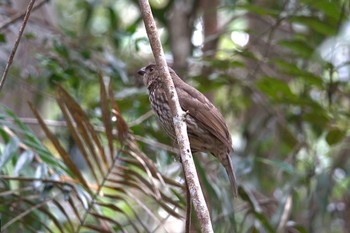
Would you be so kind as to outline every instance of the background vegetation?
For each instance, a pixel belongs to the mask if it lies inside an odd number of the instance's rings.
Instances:
[[[0,125],[0,216],[4,232],[183,232],[185,198],[181,168],[168,139],[151,114],[146,90],[137,74],[138,69],[151,63],[153,59],[136,0],[104,0],[48,1],[42,0],[32,13],[7,80],[1,92]],[[196,156],[196,163],[210,211],[215,232],[350,232],[350,149],[349,145],[350,75],[350,3],[346,0],[278,0],[231,1],[227,0],[155,0],[151,2],[169,62],[181,76],[212,99],[224,114],[232,134],[234,147],[233,160],[240,184],[239,198],[233,200],[224,170],[214,158],[205,154]],[[24,12],[29,1],[2,1],[0,5],[0,66],[3,71],[22,20],[18,16]],[[193,231],[197,230],[194,217]]]

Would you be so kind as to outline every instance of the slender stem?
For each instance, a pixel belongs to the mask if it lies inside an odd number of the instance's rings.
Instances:
[[[148,0],[139,0],[139,3],[148,36],[156,63],[165,83],[167,96],[168,97],[170,109],[173,117],[173,121],[178,145],[179,147],[184,173],[191,199],[201,227],[201,231],[205,233],[213,232],[210,216],[208,210],[201,188],[191,152],[187,131],[187,127],[185,121],[185,113],[181,108],[175,88],[167,66],[164,54],[150,6]]]
[[[29,4],[28,5],[24,18],[24,19],[19,31],[19,34],[16,40],[13,48],[9,57],[4,71],[0,82],[0,92],[6,80],[8,72],[10,67],[13,62],[14,57],[16,53],[18,46],[27,23],[31,12],[35,2],[35,0],[31,0]]]
[[[190,233],[191,223],[192,206],[190,194],[187,183],[186,181],[186,214],[185,231],[186,233]]]
[[[16,22],[21,18],[24,16],[25,16],[26,12],[22,12],[24,13],[20,13],[16,14],[8,20],[4,22],[0,25],[0,31],[6,28],[12,24]],[[34,6],[33,7],[32,11],[34,11],[38,9],[46,3],[50,1],[48,0],[43,0],[39,2],[37,2],[39,3]]]

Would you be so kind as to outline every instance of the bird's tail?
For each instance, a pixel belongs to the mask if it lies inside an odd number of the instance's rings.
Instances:
[[[233,167],[232,161],[230,155],[230,153],[225,153],[224,155],[220,156],[221,163],[223,164],[228,175],[231,186],[233,190],[234,197],[238,197],[238,186],[235,174]]]

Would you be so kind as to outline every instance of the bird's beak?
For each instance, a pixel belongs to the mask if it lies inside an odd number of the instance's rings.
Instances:
[[[146,73],[145,67],[144,67],[142,68],[138,71],[138,74],[142,76]]]

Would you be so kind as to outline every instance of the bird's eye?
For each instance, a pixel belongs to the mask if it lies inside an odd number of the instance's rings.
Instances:
[[[149,72],[153,72],[154,69],[152,68],[148,69],[151,71]]]

